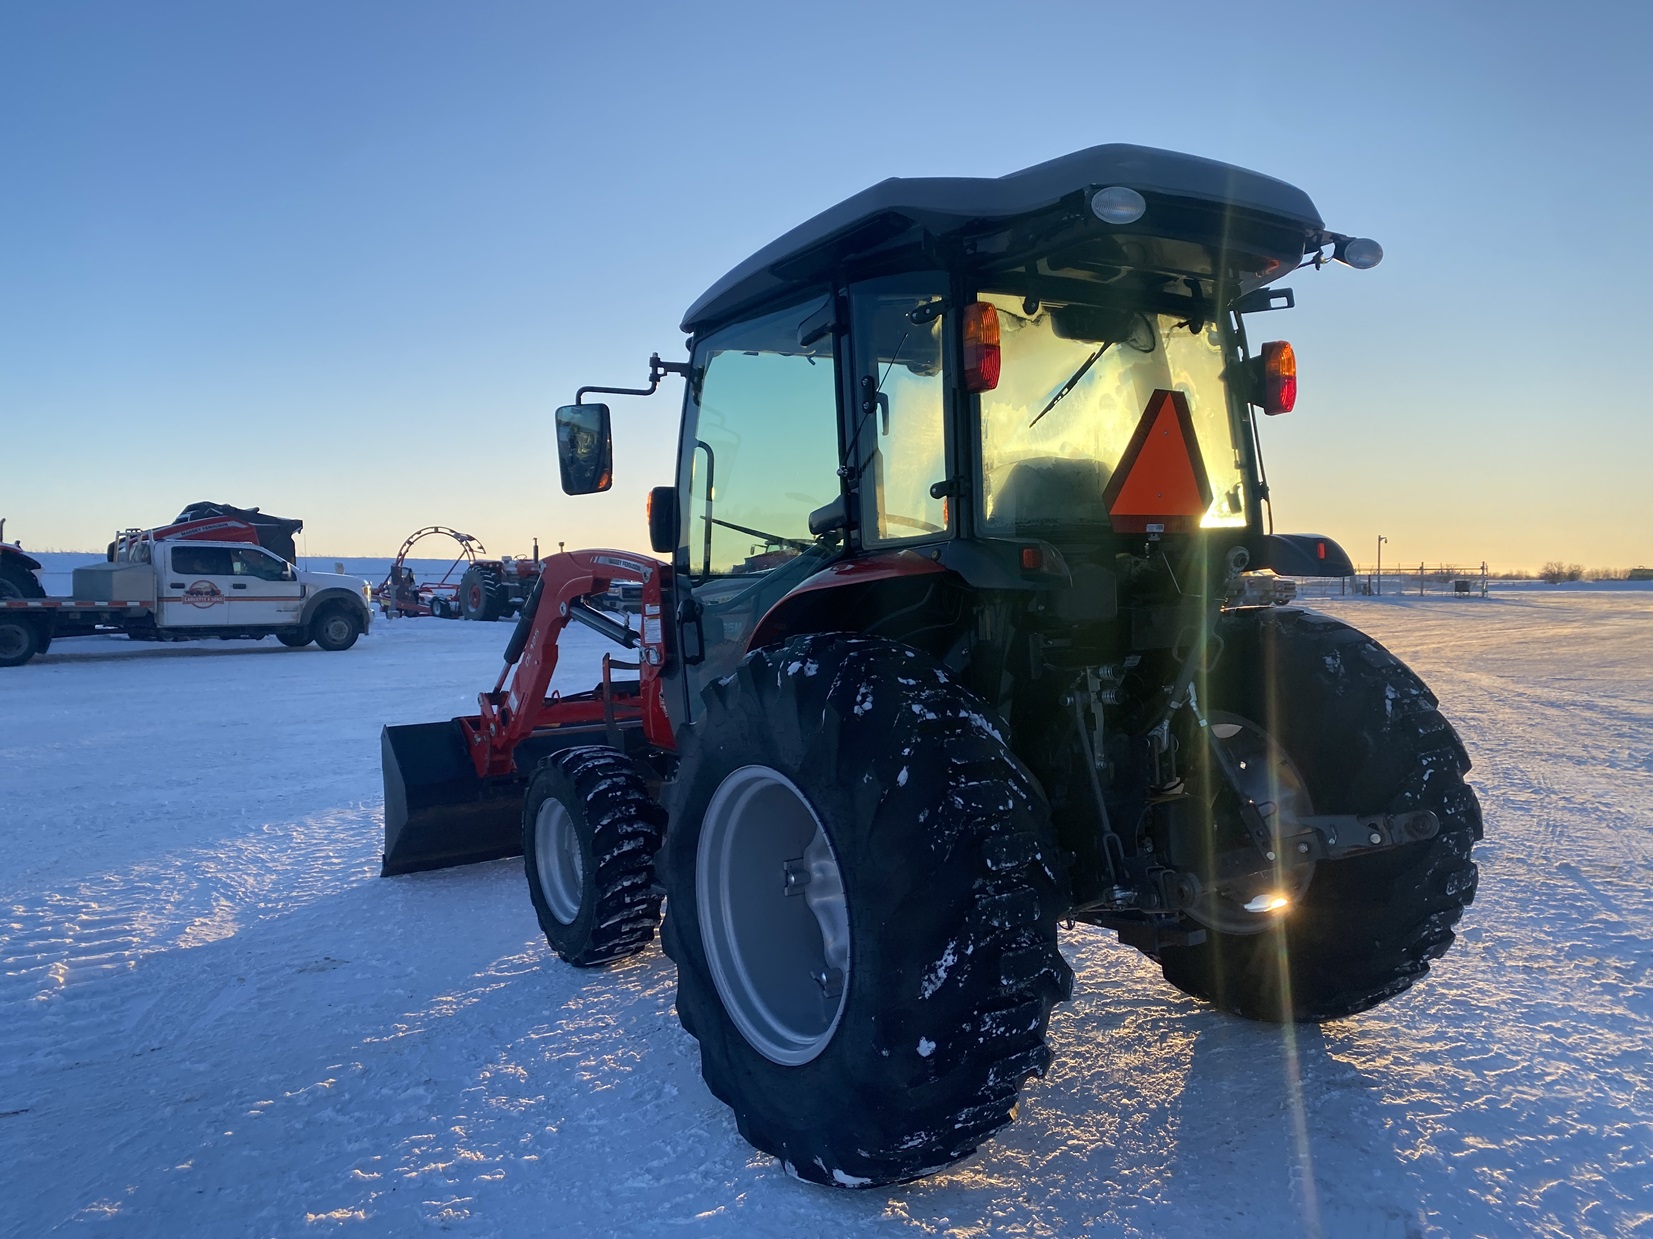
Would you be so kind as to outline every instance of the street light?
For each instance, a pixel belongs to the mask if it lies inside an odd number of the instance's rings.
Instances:
[[[1379,535],[1377,542],[1377,562],[1376,579],[1374,592],[1381,596],[1381,546],[1389,540],[1385,536]]]

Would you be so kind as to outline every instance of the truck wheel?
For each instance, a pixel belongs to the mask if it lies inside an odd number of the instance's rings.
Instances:
[[[275,634],[280,643],[289,648],[301,648],[308,645],[313,638],[308,628],[300,628],[292,631],[279,631]]]
[[[1441,825],[1436,836],[1388,851],[1317,863],[1307,887],[1285,914],[1254,935],[1211,931],[1202,946],[1161,948],[1161,970],[1172,985],[1238,1015],[1273,1021],[1322,1021],[1356,1014],[1407,990],[1454,941],[1454,927],[1476,892],[1477,868],[1470,858],[1472,843],[1483,836],[1479,804],[1462,777],[1471,765],[1462,744],[1423,682],[1377,642],[1335,619],[1294,609],[1225,615],[1219,630],[1226,646],[1208,687],[1207,707],[1251,721],[1289,756],[1318,813],[1433,811]]]
[[[660,922],[662,892],[655,879],[654,863],[666,822],[666,811],[652,799],[637,765],[610,747],[592,746],[563,750],[544,759],[536,770],[525,801],[522,820],[523,856],[532,904],[548,942],[565,962],[582,967],[612,963],[645,949]]]
[[[473,566],[466,571],[462,578],[459,591],[459,604],[462,615],[466,620],[489,621],[497,620],[503,612],[506,604],[504,589],[495,572]]]
[[[0,668],[22,665],[44,650],[40,623],[32,617],[17,615],[0,615]]]
[[[311,627],[312,636],[319,648],[331,652],[347,650],[355,644],[362,626],[358,617],[346,606],[334,605],[324,608],[315,618]]]
[[[678,967],[677,1007],[684,1026],[700,1043],[703,1076],[710,1090],[733,1109],[741,1135],[800,1177],[831,1186],[871,1186],[910,1180],[965,1157],[1008,1122],[1021,1085],[1051,1061],[1044,1036],[1051,1007],[1071,992],[1072,973],[1056,948],[1057,919],[1067,908],[1067,884],[1042,793],[986,717],[985,707],[929,657],[889,641],[815,634],[755,653],[706,694],[704,715],[685,733],[671,828],[662,854],[668,905],[662,944]]]

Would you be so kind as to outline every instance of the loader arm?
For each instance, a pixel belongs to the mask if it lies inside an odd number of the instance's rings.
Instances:
[[[521,813],[528,780],[536,764],[557,749],[585,744],[623,746],[622,730],[635,740],[639,725],[646,744],[661,751],[674,748],[660,681],[667,659],[663,598],[670,567],[646,556],[616,550],[583,550],[550,556],[505,648],[505,663],[493,688],[479,695],[479,714],[438,722],[384,727],[381,741],[385,793],[383,875],[402,874],[504,857],[522,851]],[[558,660],[558,638],[571,621],[582,622],[623,645],[638,648],[636,684],[612,682],[606,658],[600,683],[593,691],[546,697]],[[619,581],[639,581],[644,589],[641,635],[589,606],[588,599]]]
[[[517,746],[541,726],[600,721],[604,717],[596,703],[563,703],[546,696],[558,662],[558,638],[570,622],[580,621],[623,645],[640,645],[641,637],[590,608],[585,599],[606,592],[615,581],[635,581],[644,586],[645,598],[658,606],[664,563],[629,552],[602,549],[567,552],[549,557],[507,647],[504,666],[494,687],[479,695],[480,715],[459,720],[476,773],[483,779],[513,774]],[[608,708],[621,719],[642,722],[651,742],[670,747],[670,727],[660,703],[658,650],[647,649],[639,662],[641,694],[636,700],[609,701]]]

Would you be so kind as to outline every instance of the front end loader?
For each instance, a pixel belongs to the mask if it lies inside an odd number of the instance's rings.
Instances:
[[[900,1182],[957,1162],[1010,1121],[1021,1087],[1049,1066],[1048,1015],[1074,983],[1056,936],[1064,920],[1105,927],[1158,962],[1166,982],[1229,1013],[1277,1022],[1346,1018],[1406,991],[1446,949],[1475,889],[1480,816],[1463,747],[1424,683],[1376,642],[1337,620],[1288,606],[1257,577],[1350,576],[1350,559],[1329,537],[1273,533],[1258,424],[1295,406],[1297,359],[1284,341],[1253,342],[1257,321],[1295,303],[1280,279],[1303,268],[1376,266],[1377,243],[1327,229],[1306,193],[1264,175],[1183,154],[1108,144],[994,179],[888,179],[766,245],[710,288],[685,314],[689,360],[652,363],[646,389],[585,388],[555,415],[563,489],[578,495],[612,485],[610,410],[590,394],[650,395],[668,375],[685,379],[676,477],[649,496],[650,559],[624,552],[583,551],[552,559],[507,649],[506,669],[470,718],[385,732],[387,874],[522,851],[531,901],[549,943],[568,964],[598,966],[644,949],[657,931],[678,972],[677,1013],[700,1046],[703,1076],[751,1142],[809,1181],[846,1188]],[[579,620],[637,651],[637,678],[547,698],[560,630]],[[640,633],[593,610],[600,593],[629,580],[644,591]]]

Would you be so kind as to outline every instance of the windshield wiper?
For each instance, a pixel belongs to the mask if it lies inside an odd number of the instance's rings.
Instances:
[[[1088,371],[1102,356],[1115,341],[1107,341],[1102,344],[1073,374],[1029,424],[1029,430],[1048,413],[1076,386]]]

